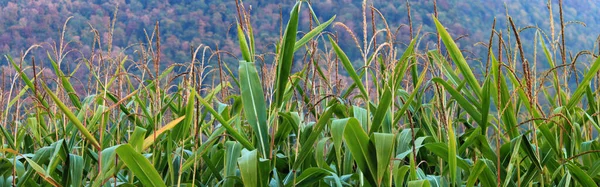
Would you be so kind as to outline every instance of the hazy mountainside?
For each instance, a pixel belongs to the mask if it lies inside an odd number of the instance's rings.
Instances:
[[[151,1],[137,0],[85,1],[69,0],[11,1],[1,0],[0,5],[0,54],[9,54],[17,56],[31,45],[46,42],[44,49],[52,50],[47,44],[52,44],[60,38],[60,30],[69,16],[73,17],[67,25],[66,40],[71,41],[70,48],[79,52],[68,55],[75,60],[79,54],[90,54],[94,39],[93,29],[98,30],[102,42],[101,49],[107,49],[111,20],[117,10],[112,40],[113,50],[135,55],[136,44],[147,41],[146,30],[150,36],[156,22],[160,22],[160,31],[163,55],[161,60],[169,64],[190,61],[190,46],[207,45],[213,48],[218,44],[222,50],[231,51],[237,54],[235,31],[232,27],[236,20],[235,0],[205,0]],[[437,0],[439,19],[456,38],[465,35],[458,41],[462,48],[472,53],[464,53],[471,58],[483,58],[482,53],[487,48],[483,45],[473,45],[479,42],[487,42],[494,18],[497,18],[498,28],[507,28],[506,12],[513,17],[517,27],[538,26],[551,38],[549,15],[546,1],[477,1]],[[593,50],[600,30],[600,16],[596,16],[600,9],[598,3],[592,0],[564,1],[565,38],[568,51]],[[280,11],[284,15],[283,20],[287,20],[293,0],[262,0],[244,2],[245,7],[251,11],[257,46],[268,46],[256,50],[262,53],[274,51],[280,30]],[[321,22],[328,20],[332,15],[337,15],[336,21],[344,23],[362,40],[362,0],[327,0],[314,2],[313,7]],[[370,2],[385,16],[390,27],[400,27],[397,34],[397,41],[407,43],[410,39],[406,1],[391,1],[375,0]],[[415,35],[418,27],[422,26],[421,35],[434,31],[431,15],[433,11],[433,1],[409,1]],[[328,29],[340,34],[340,44],[349,54],[352,59],[358,59],[360,55],[352,38],[345,30],[338,26]],[[552,1],[556,38],[558,39],[560,28],[558,1]],[[534,28],[522,32],[524,47],[533,48]],[[423,38],[431,42],[421,44],[421,48],[434,48],[436,38],[434,34],[430,34]],[[307,31],[310,23],[305,18],[300,27],[300,31]],[[377,15],[375,21],[379,29],[385,26]],[[371,25],[371,10],[367,8],[367,20]],[[504,34],[513,33],[504,29]],[[586,23],[586,27],[576,23]],[[308,16],[306,10],[302,16]],[[46,50],[38,50],[43,54]]]

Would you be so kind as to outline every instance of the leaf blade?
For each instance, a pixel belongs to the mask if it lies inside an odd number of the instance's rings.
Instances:
[[[155,186],[162,187],[166,186],[163,181],[161,177],[156,170],[148,160],[141,154],[135,151],[131,145],[126,144],[121,145],[115,150],[119,157],[128,168],[139,178],[141,183],[145,186]]]

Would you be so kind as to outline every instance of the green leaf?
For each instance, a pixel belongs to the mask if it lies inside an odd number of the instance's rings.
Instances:
[[[133,123],[137,126],[143,127],[143,125],[141,121],[138,117],[137,115],[132,115],[128,108],[124,105],[123,104],[119,104],[119,108],[124,115],[126,116],[129,121]],[[106,96],[113,102],[118,103],[119,101],[119,100],[115,95],[110,93],[106,93]],[[136,92],[135,90],[134,92]]]
[[[503,125],[505,131],[507,131],[511,139],[516,138],[519,134],[517,127],[518,123],[516,118],[514,106],[510,99],[510,95],[506,81],[505,77],[500,71],[499,63],[493,55],[491,55],[492,67],[492,72],[494,76],[494,81],[490,82],[499,82],[495,84],[497,88],[496,91],[500,96],[497,98],[499,96],[494,97],[498,106],[498,108],[503,109],[498,111],[502,118]]]
[[[575,165],[571,163],[567,163],[566,165],[568,169],[570,174],[583,186],[590,187],[598,187],[598,186],[594,180],[583,170],[578,166]]]
[[[432,81],[442,85],[448,92],[458,103],[475,121],[480,122],[482,118],[480,113],[479,112],[474,106],[474,105],[467,100],[464,96],[445,81],[440,78],[436,78],[438,77],[432,79]]]
[[[358,106],[352,106],[352,117],[356,118],[359,122],[363,128],[363,129],[367,130],[368,129],[367,124],[368,126],[368,121],[370,120],[372,116],[370,112],[369,114],[366,109]]]
[[[428,143],[424,145],[425,148],[441,158],[442,160],[447,161],[449,156],[448,146],[444,143]],[[471,169],[468,163],[463,159],[458,156],[460,155],[450,155],[451,157],[455,157],[456,159],[457,166],[464,170],[468,170],[467,171]]]
[[[359,123],[355,118],[349,118],[343,130],[347,148],[349,149],[358,167],[363,173],[366,177],[367,181],[373,186],[377,186],[378,182],[376,177],[377,173],[377,157],[375,147],[371,142],[368,135],[363,129]]]
[[[392,94],[390,88],[386,86],[384,90],[383,95],[381,95],[377,109],[373,118],[373,122],[369,132],[372,134],[375,132],[378,132],[379,128],[383,125],[384,119],[388,110],[392,103]],[[387,127],[389,128],[384,127],[383,130],[384,133],[391,133],[391,128]]]
[[[430,187],[431,185],[429,181],[430,180],[418,180],[414,181],[409,181],[407,184],[408,187]]]
[[[58,66],[58,65],[51,57],[49,52],[47,52],[48,59],[50,60],[51,64],[55,71],[55,73],[60,79],[63,87],[67,93],[69,98],[70,98],[71,102],[76,108],[81,109],[81,104],[80,99],[70,82],[69,79]]]
[[[481,121],[478,122],[482,127],[483,130],[482,133],[486,131],[488,126],[488,116],[490,108],[491,103],[492,85],[490,78],[492,76],[488,76],[485,81],[484,84],[482,92],[481,103],[480,107]]]
[[[3,157],[1,158],[0,159],[0,176],[5,176],[12,175],[12,170],[15,166],[7,159],[9,158]],[[2,151],[4,151],[3,149]],[[15,152],[16,154],[16,151]]]
[[[238,22],[237,26],[238,36],[240,47],[240,49],[242,53],[243,58],[245,61],[252,62],[253,60],[253,56],[247,42],[246,37],[242,29],[241,24],[240,26]]]
[[[255,150],[241,154],[243,155],[238,159],[238,163],[242,179],[244,186],[252,187],[256,187],[259,186],[258,165],[259,165],[258,156],[258,152]]]
[[[543,50],[547,61],[548,61],[549,69],[555,69],[555,67],[556,67],[550,52],[547,47],[545,43],[543,37],[542,39],[542,34],[539,34],[539,36],[540,46],[541,46]],[[557,98],[558,98],[562,101],[566,101],[566,99],[562,93],[563,92],[560,85],[560,80],[558,76],[558,72],[556,70],[552,72],[553,76],[553,86],[555,87]],[[556,105],[552,105],[555,107],[556,107]]]
[[[128,142],[137,152],[141,152],[143,149],[144,141],[144,137],[146,133],[146,129],[136,126]]]
[[[68,172],[71,183],[70,182],[71,186],[82,186],[83,182],[83,175],[85,164],[84,166],[84,161],[83,157],[76,155],[70,154],[69,163],[69,172]]]
[[[287,85],[289,77],[293,63],[295,47],[298,26],[299,8],[302,1],[297,1],[291,12],[290,18],[286,27],[284,35],[282,39],[282,43],[281,48],[279,52],[279,57],[277,65],[277,69],[275,91],[276,96],[275,101],[275,107],[279,108],[283,102],[283,98]]]
[[[313,38],[318,35],[326,28],[335,20],[336,16],[335,15],[326,22],[316,27],[312,30],[304,35],[302,38],[295,42],[294,51],[296,51],[306,44],[308,42]]]
[[[325,157],[327,157],[326,150],[326,146],[328,146],[330,137],[325,137],[320,140],[319,140],[316,145],[316,148],[314,149],[315,159],[317,166],[321,168],[329,168],[329,165],[328,165]]]
[[[226,128],[221,127],[216,129],[212,132],[212,133],[208,138],[208,140],[201,144],[201,145],[193,154],[188,157],[191,159],[188,159],[182,164],[181,171],[182,172],[186,171],[191,168],[194,164],[194,163],[199,162],[198,158],[202,158],[205,154],[207,154],[210,147],[213,146],[217,139],[221,138],[226,129]]]
[[[196,95],[198,100],[212,115],[216,120],[220,122],[222,126],[226,129],[229,134],[243,145],[246,149],[253,150],[254,148],[251,143],[234,128],[230,125],[228,121],[227,121],[216,111],[213,108],[209,103],[197,94]]]
[[[419,92],[427,74],[427,68],[423,70],[423,72],[419,76],[417,82],[413,91],[405,101],[404,105],[397,111],[395,115],[393,124],[398,124],[398,122],[404,114],[408,108],[414,100],[415,96],[416,97]]]
[[[447,144],[448,148],[448,156],[447,160],[449,165],[450,174],[450,178],[452,183],[457,184],[457,160],[456,156],[458,156],[457,151],[457,142],[455,132],[455,130],[452,122],[448,122],[447,127],[447,132],[448,140]]]
[[[596,77],[597,73],[600,69],[600,58],[597,58],[594,62],[589,68],[581,82],[578,85],[578,86],[575,91],[571,96],[571,97],[566,105],[568,109],[571,109],[581,101],[582,97],[585,92],[586,89],[589,85],[591,81],[594,77]]]
[[[88,142],[89,141],[97,150],[101,149],[100,145],[96,139],[87,129],[82,123],[70,110],[45,84],[42,84],[44,89],[45,89],[48,94],[55,102],[58,106],[59,108],[66,116],[77,128],[84,136]]]
[[[414,54],[414,47],[417,41],[417,38],[414,38],[411,42],[408,47],[403,54],[400,59],[397,63],[394,69],[394,77],[393,84],[394,84],[393,88],[399,88],[407,68],[409,67],[409,58],[411,58]]]
[[[190,135],[190,131],[191,127],[193,124],[193,119],[195,111],[195,103],[196,105],[195,99],[196,91],[192,88],[188,88],[191,92],[187,98],[187,102],[185,110],[185,117],[183,122],[179,123],[174,127],[173,127],[171,135],[172,140],[179,142],[180,141]]]
[[[371,135],[371,141],[375,147],[377,162],[377,180],[379,184],[381,184],[385,174],[389,172],[390,162],[393,152],[394,154],[395,140],[395,135],[390,133],[375,133]]]
[[[10,55],[6,55],[8,56],[5,56],[19,74],[21,78],[28,87],[31,88],[34,93],[35,96],[41,103],[45,108],[49,108],[49,106],[47,102],[39,93],[40,92],[34,91],[37,89],[29,77],[23,72],[19,66],[15,63]]]
[[[26,159],[27,163],[29,163],[30,167],[39,175],[43,178],[42,179],[46,181],[54,186],[62,186],[49,174],[39,165],[34,161],[33,160],[26,157],[22,157]]]
[[[329,37],[330,43],[331,43],[334,50],[340,60],[341,60],[342,64],[348,73],[348,74],[352,79],[359,89],[364,98],[366,98],[368,94],[363,84],[361,79],[356,72],[351,62],[345,53],[331,37]]]
[[[445,29],[443,25],[440,23],[436,17],[432,15],[434,21],[438,32],[452,59],[456,64],[458,68],[464,76],[468,83],[474,90],[477,95],[481,95],[481,87],[477,81],[469,65],[466,61],[462,54],[462,53],[450,35]]]
[[[258,147],[264,159],[269,156],[269,139],[266,109],[266,105],[260,79],[253,62],[240,61],[239,73],[241,89],[241,94],[244,111],[245,116],[253,130],[256,136],[258,143]]]
[[[296,180],[296,182],[295,186],[310,186],[314,183],[321,181],[324,177],[331,175],[331,172],[325,169],[316,167],[312,167],[303,171],[300,175]]]
[[[309,156],[311,151],[313,151],[314,147],[313,146],[319,136],[321,136],[321,133],[329,121],[333,114],[333,108],[336,106],[332,106],[328,108],[327,108],[324,113],[320,116],[317,122],[314,126],[312,131],[308,138],[303,143],[293,167],[294,169],[298,169],[301,165],[305,163],[304,160]]]
[[[467,187],[473,187],[479,176],[483,171],[485,167],[485,163],[483,161],[479,160],[478,160],[471,171],[470,170],[470,175],[467,180]]]
[[[403,165],[405,166],[395,166],[398,165],[399,165],[399,161],[395,161],[394,167],[393,171],[394,183],[396,186],[400,187],[404,185],[404,181],[406,177],[405,177],[409,170],[410,169],[409,166]]]
[[[116,152],[115,150],[121,145],[117,145],[115,146],[109,147],[102,150],[100,154],[102,155],[102,159],[98,161],[101,163],[101,167],[103,167],[99,170],[101,171],[96,178],[95,177],[93,184],[92,182],[92,187],[99,187],[103,181],[109,178],[114,175],[114,174],[117,169],[115,168],[121,168],[119,167],[114,165],[116,158]]]
[[[64,139],[55,142],[51,145],[53,148],[53,153],[50,157],[50,160],[47,165],[46,171],[49,175],[53,175],[56,174],[56,170],[59,164],[63,163],[68,160],[69,154]],[[65,179],[68,176],[64,176]]]
[[[330,130],[332,140],[334,144],[337,164],[339,171],[341,171],[341,168],[343,164],[342,155],[343,134],[347,123],[350,118],[346,118],[342,119],[334,119],[331,124],[331,132]]]
[[[231,141],[227,141],[225,144],[225,163],[224,172],[225,180],[224,186],[234,186],[235,184],[235,180],[231,179],[228,178],[230,177],[235,177],[236,175],[236,167],[237,161],[241,154],[242,148],[241,144],[237,142]]]
[[[163,181],[161,177],[151,163],[141,154],[135,151],[131,145],[127,144],[122,144],[115,150],[119,157],[124,163],[133,173],[140,181],[144,186],[166,186]]]

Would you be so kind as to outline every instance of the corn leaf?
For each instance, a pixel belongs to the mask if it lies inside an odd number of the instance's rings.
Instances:
[[[244,108],[244,112],[245,116],[253,130],[257,140],[259,150],[263,158],[268,157],[269,147],[269,138],[267,121],[266,104],[259,76],[253,63],[244,61],[240,61],[239,74],[240,78],[241,92],[242,103]]]
[[[163,181],[161,177],[151,163],[141,154],[135,151],[132,146],[128,144],[124,144],[117,147],[115,151],[118,155],[120,160],[122,160],[124,163],[133,173],[140,181],[144,186],[155,186],[159,187],[162,186],[166,186]]]
[[[316,36],[320,34],[326,28],[335,20],[336,16],[334,14],[334,16],[327,21],[328,22],[323,23],[316,27],[312,30],[305,34],[302,38],[295,42],[294,51],[296,51],[306,44],[307,43]]]
[[[42,84],[44,89],[45,89],[48,94],[55,102],[58,106],[59,108],[66,116],[77,128],[92,145],[97,149],[101,149],[100,145],[96,139],[87,129],[82,123],[70,110],[45,84]]]
[[[470,68],[469,64],[467,63],[460,50],[450,35],[436,17],[432,15],[434,21],[438,32],[452,59],[459,69],[464,76],[468,83],[474,90],[477,95],[481,95],[481,87],[478,82]]]
[[[278,61],[277,68],[275,91],[276,96],[274,104],[276,108],[280,107],[283,101],[283,98],[291,71],[293,63],[297,32],[298,28],[299,10],[301,3],[302,2],[298,0],[292,9],[291,13],[290,18],[286,27],[281,46],[279,53],[279,57]]]
[[[329,37],[330,42],[334,50],[347,72],[350,77],[354,82],[359,89],[363,97],[366,98],[368,94],[363,84],[361,79],[356,72],[351,62],[345,53],[331,37]]]

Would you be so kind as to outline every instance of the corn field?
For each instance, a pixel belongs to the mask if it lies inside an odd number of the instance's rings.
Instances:
[[[298,1],[293,7],[274,51],[257,54],[250,15],[240,3],[238,10],[237,39],[241,56],[202,45],[193,48],[189,61],[166,67],[160,61],[160,28],[158,23],[140,50],[138,59],[110,50],[110,44],[99,45],[103,40],[99,34],[93,45],[100,50],[80,60],[76,69],[65,71],[68,41],[62,41],[45,56],[32,58],[27,52],[39,48],[35,45],[18,58],[6,55],[4,59],[13,69],[9,87],[0,93],[0,104],[4,105],[0,115],[0,186],[404,186],[597,186],[600,182],[600,123],[599,80],[600,58],[592,52],[584,51],[568,56],[565,49],[564,28],[519,28],[509,16],[509,28],[496,28],[495,21],[491,29],[481,72],[465,59],[452,34],[447,31],[434,14],[431,18],[438,32],[424,34],[410,23],[411,38],[395,38],[395,29],[376,8],[363,3],[363,20],[357,20],[363,32],[354,34],[345,23],[319,19],[308,2]],[[534,51],[524,51],[519,34],[526,29],[535,29]],[[334,27],[351,35],[357,46],[339,46],[336,34],[327,30]],[[361,59],[351,61],[343,49],[359,48]],[[427,36],[437,38],[437,46],[431,47],[421,40]],[[89,79],[79,80],[72,76],[78,71],[89,72]],[[302,32],[298,26],[303,19],[310,20],[311,28]],[[83,91],[75,89],[80,82],[89,85]],[[49,81],[43,77],[43,72],[56,75]],[[130,73],[131,66],[142,73]],[[40,62],[52,65],[45,69]],[[539,67],[550,67],[541,72]]]

